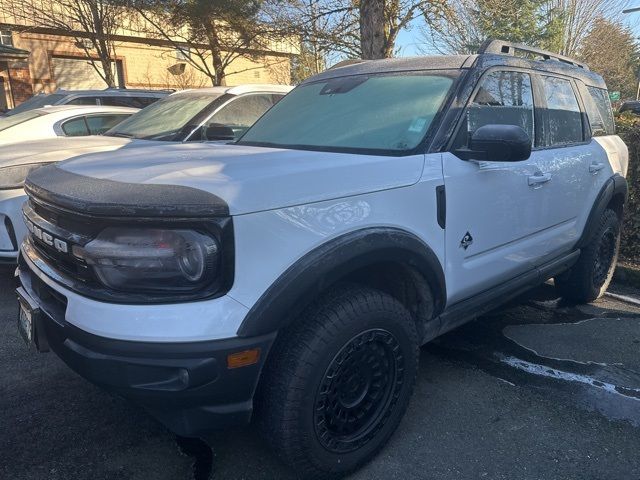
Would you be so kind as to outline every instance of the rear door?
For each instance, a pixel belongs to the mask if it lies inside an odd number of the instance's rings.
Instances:
[[[536,247],[537,255],[536,264],[541,264],[570,250],[576,242],[582,231],[580,223],[582,213],[589,210],[588,200],[593,181],[591,171],[603,162],[596,148],[590,144],[589,131],[575,81],[571,78],[553,75],[541,74],[536,77],[539,93],[539,103],[544,132],[540,152],[535,158],[535,165],[549,176],[549,180],[544,186],[547,194],[537,199],[535,204],[546,232],[540,244]]]

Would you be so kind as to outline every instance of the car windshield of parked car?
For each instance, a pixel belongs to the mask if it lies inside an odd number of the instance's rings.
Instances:
[[[451,89],[453,78],[445,74],[421,72],[417,73],[362,75],[336,78],[305,84],[296,88],[270,110],[240,139],[239,144],[287,148],[299,148],[312,150],[349,151],[367,150],[385,152],[400,152],[413,149],[421,142]]]
[[[219,94],[203,93],[185,93],[172,95],[156,102],[133,115],[104,134],[107,135],[150,140],[173,141],[181,140],[179,136],[187,125],[191,123],[193,119],[219,97]]]
[[[32,97],[6,113],[5,116],[12,116],[28,111],[39,108],[56,104],[56,103],[61,100],[66,96],[63,94],[43,94],[41,95],[36,95]]]
[[[18,125],[46,114],[42,112],[27,111],[19,114],[8,117],[0,118],[0,131],[3,131],[7,129]]]

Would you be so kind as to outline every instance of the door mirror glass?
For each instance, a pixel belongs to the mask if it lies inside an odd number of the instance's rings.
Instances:
[[[531,156],[531,140],[529,134],[521,127],[514,125],[506,125],[493,124],[480,127],[473,134],[470,143],[470,149],[466,151],[458,151],[467,159],[502,162],[516,162],[526,160]]]
[[[235,134],[233,129],[226,125],[213,123],[205,126],[204,127],[203,135],[205,140],[210,141],[214,141],[227,140],[231,141],[235,139]]]

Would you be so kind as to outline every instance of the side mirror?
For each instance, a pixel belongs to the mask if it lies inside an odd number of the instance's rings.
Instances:
[[[211,124],[204,127],[203,135],[205,140],[211,141],[218,140],[230,140],[230,141],[235,139],[235,134],[232,128],[222,124]]]
[[[531,140],[527,132],[519,126],[511,125],[490,124],[478,128],[473,134],[470,143],[470,150],[458,150],[455,154],[460,154],[461,157],[467,159],[503,162],[514,162],[523,161],[529,159],[531,155]]]

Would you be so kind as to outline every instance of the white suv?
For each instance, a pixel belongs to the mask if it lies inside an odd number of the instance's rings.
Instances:
[[[364,62],[329,70],[305,81],[270,110],[234,144],[213,148],[205,144],[155,146],[128,152],[94,154],[34,171],[25,182],[30,198],[23,211],[31,234],[23,244],[19,264],[20,331],[39,351],[54,350],[68,365],[91,381],[141,404],[173,431],[186,436],[246,423],[254,416],[276,450],[306,478],[342,475],[365,463],[386,443],[405,411],[416,379],[419,346],[551,277],[565,297],[582,303],[596,299],[608,285],[615,263],[626,190],[627,148],[616,135],[605,83],[583,65],[549,53],[493,41],[479,55],[412,58]],[[519,58],[517,49],[541,60]]]

